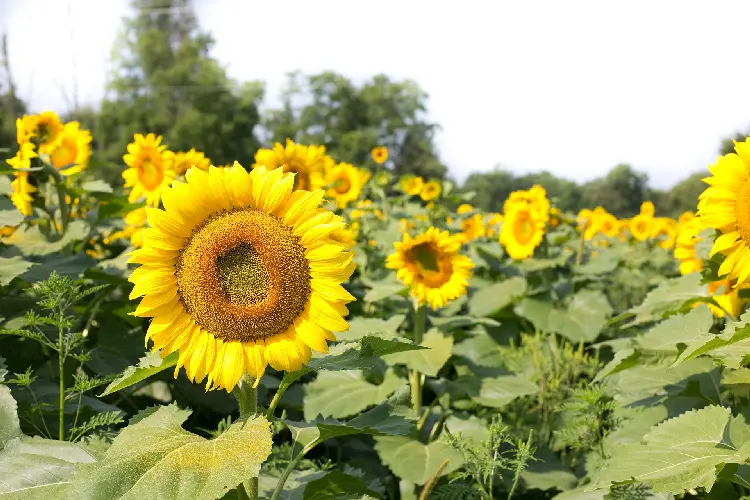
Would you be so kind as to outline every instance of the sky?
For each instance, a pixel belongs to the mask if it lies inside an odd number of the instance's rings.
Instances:
[[[472,172],[487,171],[498,165],[518,173],[545,171],[580,182],[599,177],[621,162],[648,173],[652,187],[666,188],[715,161],[720,140],[739,131],[750,131],[750,66],[745,62],[750,1],[713,0],[709,2],[659,1],[528,1],[331,0],[194,0],[200,25],[217,39],[213,54],[235,80],[265,80],[269,106],[277,100],[287,73],[296,69],[308,74],[332,69],[359,82],[381,72],[395,78],[413,78],[429,95],[429,119],[442,127],[436,138],[438,152],[454,178],[462,181]],[[0,0],[0,30],[7,32],[11,70],[20,94],[33,111],[68,109],[75,92],[81,104],[96,104],[103,96],[112,43],[128,8],[128,0]]]

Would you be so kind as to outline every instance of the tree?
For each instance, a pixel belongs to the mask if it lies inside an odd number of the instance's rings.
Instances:
[[[224,69],[209,54],[213,41],[209,35],[200,31],[189,0],[133,0],[134,17],[125,20],[125,25],[114,51],[117,67],[108,86],[108,93],[94,122],[85,124],[92,128],[100,149],[108,160],[120,164],[127,144],[132,141],[134,133],[152,132],[163,135],[165,143],[173,150],[199,149],[218,165],[240,160],[250,165],[253,153],[260,145],[254,133],[259,121],[258,104],[263,95],[263,86],[257,81],[238,85],[228,78]]]
[[[434,134],[438,126],[427,121],[425,116],[427,96],[414,81],[393,82],[386,75],[378,75],[358,87],[346,77],[332,72],[326,72],[316,75],[304,76],[299,73],[291,73],[281,96],[281,108],[270,110],[264,121],[268,146],[274,141],[283,142],[288,138],[304,143],[323,144],[337,160],[358,164],[366,162],[373,147],[379,145],[387,146],[397,175],[409,173],[426,177],[443,178],[448,170],[438,158],[434,144]]]
[[[584,205],[590,207],[602,206],[611,213],[619,217],[629,217],[639,212],[641,203],[647,199],[647,186],[648,176],[644,173],[635,172],[629,165],[621,164],[611,170],[605,177],[593,180],[583,185],[582,190]]]
[[[26,112],[26,104],[17,97],[15,85],[10,70],[10,65],[8,57],[7,39],[7,35],[3,33],[0,43],[0,64],[5,74],[4,82],[0,82],[0,125],[0,148],[9,148],[11,151],[10,155],[14,154],[16,147],[16,132],[15,119]]]

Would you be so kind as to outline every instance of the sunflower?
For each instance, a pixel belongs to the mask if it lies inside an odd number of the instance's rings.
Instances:
[[[617,218],[601,207],[597,209],[601,209],[597,214],[595,209],[595,226],[597,231],[600,232],[609,238],[616,236],[619,232],[619,226],[617,222]]]
[[[735,318],[739,317],[743,310],[744,300],[739,295],[740,289],[745,288],[747,285],[737,286],[735,280],[720,280],[708,284],[708,292],[719,306],[712,304],[707,304],[715,316],[721,318],[728,312]]]
[[[207,379],[206,386],[232,390],[245,372],[259,380],[268,364],[277,370],[296,371],[309,361],[312,349],[326,353],[328,340],[336,340],[331,332],[348,330],[346,303],[355,299],[341,285],[353,272],[355,265],[346,246],[331,238],[331,234],[343,227],[343,219],[319,207],[325,192],[293,191],[294,175],[258,166],[250,174],[236,162],[230,170],[209,167],[208,171],[192,168],[186,173],[186,182],[176,182],[162,193],[165,210],[146,208],[150,227],[143,232],[143,248],[133,251],[129,262],[142,264],[128,279],[135,284],[130,299],[145,296],[133,315],[153,317],[146,336],[163,355],[179,351],[177,369],[184,367],[190,379],[196,381]]]
[[[695,214],[693,212],[689,211],[685,211],[679,216],[678,220],[678,224],[682,224],[687,222],[695,218]]]
[[[557,227],[562,220],[563,213],[556,207],[552,207],[550,210],[550,214],[549,225],[552,227]]]
[[[402,241],[394,243],[396,251],[387,258],[386,267],[397,271],[397,278],[411,288],[411,295],[420,305],[429,304],[432,309],[438,309],[464,294],[474,265],[469,258],[460,254],[463,238],[459,235],[452,235],[431,226],[427,231],[412,238],[405,233]]]
[[[442,189],[440,182],[436,180],[431,180],[424,184],[419,194],[423,201],[430,201],[435,199],[439,197],[441,193]]]
[[[29,183],[29,172],[15,172],[15,178],[11,183],[12,190],[11,199],[16,208],[25,216],[31,215],[32,211],[31,203],[33,200],[32,193],[38,191],[36,187]]]
[[[388,151],[386,147],[376,147],[371,150],[371,155],[373,159],[378,165],[382,165],[386,161],[388,157]]]
[[[60,133],[56,144],[50,155],[50,161],[56,169],[60,170],[62,175],[68,176],[80,172],[86,168],[91,154],[91,149],[90,144],[93,138],[88,130],[81,130],[78,122],[69,122],[64,125],[62,132]]]
[[[518,202],[507,205],[503,225],[500,232],[500,242],[505,248],[510,257],[514,259],[524,259],[532,256],[536,247],[540,244],[543,238],[546,221],[542,214],[529,203]]]
[[[128,198],[129,202],[134,202],[145,196],[147,205],[158,207],[162,191],[169,186],[176,177],[176,173],[171,167],[171,160],[173,153],[166,151],[166,146],[161,144],[162,137],[150,133],[145,137],[141,134],[135,134],[134,142],[127,145],[128,153],[123,156],[124,162],[130,167],[121,174],[125,180],[125,188],[132,188]]]
[[[473,211],[475,209],[469,204],[462,204],[457,207],[456,212],[459,215],[468,213]]]
[[[680,273],[684,275],[694,272],[700,272],[703,268],[702,260],[696,257],[696,252],[695,247],[701,240],[698,236],[702,229],[699,218],[695,218],[680,225],[675,241],[674,256],[679,262]]]
[[[173,155],[172,160],[172,165],[177,175],[182,175],[190,168],[194,166],[202,170],[207,170],[212,161],[209,158],[205,157],[204,153],[197,151],[194,148],[187,152],[178,152]]]
[[[491,213],[487,215],[487,219],[485,225],[486,229],[486,233],[489,238],[494,238],[499,236],[499,230],[504,219],[504,215],[497,213]]]
[[[465,241],[470,241],[483,236],[486,234],[486,228],[481,214],[474,214],[473,216],[461,222],[461,234],[465,237]]]
[[[654,206],[652,202],[648,201],[641,204],[640,213],[632,218],[628,226],[633,237],[640,241],[646,241],[652,234],[654,226]]]
[[[420,194],[424,185],[424,181],[422,177],[415,176],[411,175],[406,175],[401,178],[399,182],[399,186],[404,193],[414,196]]]
[[[19,146],[19,149],[14,157],[6,160],[6,163],[15,169],[27,169],[31,167],[31,159],[38,156],[34,149],[36,148],[32,142],[25,142]]]
[[[58,115],[50,110],[36,115],[34,135],[39,139],[39,154],[48,154],[52,152],[56,146],[57,141],[63,130],[63,125]]]
[[[338,208],[345,208],[349,202],[357,200],[365,183],[369,180],[370,176],[369,172],[355,168],[353,165],[346,163],[341,163],[327,170],[326,179],[328,186],[327,195],[335,200]]]
[[[21,118],[17,118],[16,121],[17,142],[19,146],[31,141],[32,138],[36,135],[37,127],[37,119],[36,115],[25,115]]]
[[[703,180],[710,186],[699,197],[697,215],[706,227],[717,229],[721,234],[714,242],[710,256],[720,253],[726,256],[717,273],[731,280],[737,279],[739,283],[745,283],[750,275],[750,137],[743,142],[735,142],[736,154],[732,153],[719,157],[715,165],[709,167],[712,176]]]
[[[306,190],[313,190],[322,189],[325,185],[325,173],[326,167],[331,161],[327,155],[325,146],[317,145],[307,145],[295,144],[291,139],[287,139],[285,148],[281,143],[275,143],[272,149],[260,149],[255,155],[255,162],[251,168],[263,166],[270,170],[282,167],[284,172],[293,172],[297,174],[295,178],[295,189]]]
[[[672,249],[675,245],[675,241],[677,233],[677,224],[672,218],[656,218],[652,227],[652,232],[651,237],[659,239],[659,246],[667,250]]]
[[[146,207],[140,207],[126,214],[123,219],[125,226],[122,230],[114,232],[104,239],[104,243],[108,244],[119,239],[130,239],[131,245],[135,248],[140,248],[143,243],[143,231],[146,227],[147,219]]]

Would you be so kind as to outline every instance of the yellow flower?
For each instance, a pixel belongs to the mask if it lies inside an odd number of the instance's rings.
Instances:
[[[176,176],[176,172],[172,169],[171,161],[173,153],[166,151],[166,146],[161,144],[162,137],[150,133],[145,137],[141,134],[135,134],[134,142],[127,145],[128,153],[122,157],[129,168],[121,174],[125,180],[125,188],[132,188],[128,198],[129,202],[135,202],[145,196],[148,206],[158,206],[162,193],[172,182]]]
[[[689,211],[685,211],[679,216],[678,220],[678,224],[682,224],[691,220],[695,218],[695,214],[693,212]]]
[[[358,228],[358,223],[355,222],[349,225],[349,227],[342,226],[331,233],[330,238],[335,241],[347,247],[355,246],[356,240],[356,235]]]
[[[340,163],[327,171],[326,178],[328,186],[327,195],[335,200],[338,208],[345,208],[349,203],[358,199],[365,183],[369,180],[370,176],[369,172],[359,169],[348,163]]]
[[[58,115],[51,111],[46,111],[36,115],[36,126],[35,135],[39,141],[39,154],[49,154],[56,147],[56,143],[63,130],[63,125]]]
[[[18,226],[18,225],[14,226],[6,226],[0,227],[0,237],[6,237],[10,236],[17,230]]]
[[[489,238],[494,238],[499,236],[499,229],[504,219],[504,215],[497,213],[489,213],[486,224],[486,233]]]
[[[471,205],[467,204],[463,204],[459,205],[456,211],[457,214],[463,214],[468,213],[474,210],[474,209]]]
[[[143,231],[146,227],[147,219],[147,214],[145,206],[132,211],[125,215],[124,220],[126,226],[121,230],[113,233],[104,239],[104,244],[109,244],[113,241],[120,239],[130,239],[131,245],[135,248],[140,248],[143,243]]]
[[[549,224],[551,227],[555,227],[559,225],[561,221],[562,215],[561,211],[557,208],[556,207],[552,207],[551,209],[550,207],[550,217]]]
[[[441,193],[442,188],[440,182],[436,180],[430,180],[429,182],[425,183],[421,190],[419,194],[423,201],[430,201],[435,199],[439,197]]]
[[[702,229],[699,218],[694,218],[680,225],[675,242],[674,257],[679,260],[679,265],[680,271],[683,275],[702,271],[703,267],[702,261],[696,257],[696,252],[695,247],[701,240],[698,236]]]
[[[402,233],[405,233],[415,228],[416,227],[413,221],[404,218],[400,219],[400,228]]]
[[[675,245],[675,241],[677,234],[677,226],[675,221],[670,218],[655,218],[652,227],[652,232],[651,237],[659,239],[659,246],[666,249],[672,249]]]
[[[504,211],[507,212],[511,210],[514,205],[525,204],[529,206],[532,211],[536,212],[536,217],[542,220],[546,223],[549,219],[550,206],[549,201],[546,196],[546,190],[542,187],[538,185],[534,185],[530,190],[520,190],[512,192],[504,204]]]
[[[173,169],[176,171],[177,175],[182,175],[190,168],[194,166],[202,170],[207,170],[211,162],[209,158],[205,157],[204,153],[197,151],[193,148],[186,152],[178,152],[173,155],[172,159]]]
[[[413,238],[405,233],[402,242],[393,243],[396,251],[386,259],[386,268],[397,270],[397,278],[411,289],[411,295],[420,305],[429,304],[432,309],[438,309],[464,294],[474,265],[468,257],[459,254],[463,241],[459,235],[452,236],[447,232],[431,227],[427,231]]]
[[[525,259],[532,256],[536,247],[542,242],[546,221],[542,214],[530,204],[525,202],[518,202],[507,205],[503,224],[500,234],[500,240],[509,256],[514,259]]]
[[[418,177],[411,175],[403,176],[399,182],[400,189],[405,193],[413,196],[418,195],[421,193],[424,183],[423,177]]]
[[[743,309],[744,301],[739,295],[740,289],[748,287],[745,285],[737,286],[735,281],[722,280],[713,282],[708,285],[708,292],[717,303],[719,307],[713,304],[707,304],[715,316],[721,318],[725,316],[725,311],[729,312],[735,318],[739,317]]]
[[[78,122],[70,122],[65,124],[62,131],[59,136],[54,148],[50,154],[50,160],[54,167],[60,171],[62,175],[68,176],[82,171],[88,166],[88,162],[91,155],[91,149],[90,144],[93,138],[88,130],[81,130]]]
[[[653,217],[655,213],[655,209],[654,204],[650,201],[646,201],[641,204],[640,211],[641,214],[646,215]]]
[[[251,168],[265,166],[269,171],[280,167],[285,172],[293,172],[297,174],[295,178],[295,189],[308,190],[315,190],[325,188],[325,172],[327,163],[331,161],[325,153],[325,146],[296,144],[291,140],[287,138],[285,147],[280,143],[275,143],[272,149],[260,149],[255,155],[255,162]]]
[[[16,208],[25,216],[31,215],[32,211],[31,204],[33,200],[32,193],[36,192],[38,189],[29,183],[29,172],[24,172],[20,171],[15,173],[15,178],[11,183],[12,190],[11,199]]]
[[[207,379],[206,386],[231,390],[246,372],[258,382],[268,364],[277,370],[297,371],[311,359],[311,349],[327,353],[327,341],[336,339],[333,333],[348,330],[346,303],[355,299],[341,285],[354,271],[353,255],[345,246],[330,237],[333,232],[345,226],[342,218],[319,208],[325,192],[293,191],[294,177],[279,168],[270,171],[259,165],[250,174],[236,162],[230,170],[220,170],[210,166],[207,172],[193,167],[186,172],[186,182],[176,182],[162,193],[166,210],[147,208],[149,227],[143,234],[144,247],[131,253],[130,262],[142,265],[128,279],[135,284],[130,298],[144,297],[133,315],[153,318],[146,335],[163,355],[179,351],[177,369],[184,367],[190,379],[196,381]]]
[[[19,146],[31,141],[32,138],[36,135],[37,127],[37,117],[34,115],[25,115],[21,118],[17,118],[16,121],[17,142]]]
[[[474,214],[473,216],[461,222],[461,227],[462,233],[465,237],[465,241],[470,241],[483,236],[486,234],[486,230],[483,219],[482,214]]]
[[[372,149],[371,154],[373,159],[378,165],[382,165],[386,161],[388,157],[388,151],[386,147],[376,147]]]
[[[600,232],[609,237],[613,237],[617,235],[619,231],[619,227],[617,223],[617,218],[613,215],[609,213],[602,207],[597,207],[594,211],[593,218],[594,216],[594,222],[592,226],[595,232]]]
[[[750,275],[750,138],[742,142],[735,142],[736,154],[732,153],[719,157],[715,165],[708,167],[713,175],[703,180],[710,186],[699,196],[697,215],[704,226],[716,229],[722,234],[714,241],[710,256],[721,253],[726,256],[718,271],[719,276],[726,276],[726,279],[737,280],[740,284],[745,283]]]
[[[38,156],[34,149],[35,147],[33,143],[29,142],[25,142],[19,146],[19,149],[14,157],[6,160],[6,163],[15,169],[27,169],[31,167],[31,163],[30,160]]]

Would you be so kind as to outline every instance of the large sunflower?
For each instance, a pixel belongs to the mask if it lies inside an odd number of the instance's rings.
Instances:
[[[326,174],[326,179],[328,187],[327,195],[335,200],[338,208],[345,208],[347,204],[358,199],[365,183],[369,180],[370,176],[369,172],[359,169],[348,163],[341,163],[329,169]]]
[[[34,135],[38,138],[39,144],[39,154],[48,154],[52,152],[56,146],[57,141],[63,130],[63,125],[58,115],[52,111],[46,111],[36,115]]]
[[[166,146],[161,144],[162,137],[151,133],[144,137],[142,134],[135,134],[134,142],[127,145],[128,153],[123,156],[124,162],[130,167],[121,174],[125,180],[125,188],[132,188],[128,198],[130,202],[134,202],[145,196],[148,206],[158,206],[162,191],[168,187],[176,177],[176,173],[173,169],[171,159],[173,153],[166,151]]]
[[[510,257],[514,259],[524,259],[532,256],[536,247],[542,242],[546,221],[542,214],[531,205],[524,202],[506,204],[506,211],[499,239],[505,248]]]
[[[272,149],[261,149],[256,152],[253,168],[264,166],[269,170],[280,168],[285,172],[293,172],[297,174],[295,178],[295,189],[306,190],[316,190],[325,187],[325,172],[328,160],[325,146],[319,145],[308,145],[296,144],[290,139],[286,139],[286,147],[279,143],[275,143]]]
[[[411,238],[408,234],[404,234],[402,242],[393,243],[396,251],[387,258],[386,267],[397,270],[397,277],[411,288],[411,294],[417,301],[419,305],[429,304],[432,309],[438,309],[464,294],[474,265],[468,257],[459,254],[462,244],[462,238],[459,234],[451,236],[448,232],[430,226],[426,232]]]
[[[703,180],[710,186],[699,196],[697,215],[706,227],[717,229],[721,234],[714,242],[711,252],[711,256],[719,252],[727,256],[718,271],[719,276],[725,276],[731,280],[735,279],[742,283],[747,281],[750,274],[750,137],[743,142],[735,142],[736,154],[732,153],[719,157],[715,165],[708,167],[713,175]]]
[[[92,140],[92,136],[88,130],[81,130],[78,122],[70,122],[65,124],[62,131],[59,136],[56,144],[50,155],[50,159],[54,167],[60,171],[62,175],[68,176],[80,172],[86,168],[91,154],[91,149],[90,144]]]
[[[340,285],[351,276],[355,266],[347,247],[331,238],[332,233],[343,227],[343,220],[329,211],[318,208],[324,196],[323,192],[292,191],[295,176],[258,166],[249,174],[236,162],[231,169],[187,170],[186,183],[176,182],[162,193],[165,210],[147,208],[150,227],[143,232],[144,247],[133,252],[130,261],[142,265],[128,278],[135,284],[130,298],[144,297],[134,314],[153,318],[146,337],[164,354],[179,351],[178,369],[183,366],[191,380],[207,380],[207,386],[231,390],[246,372],[258,381],[268,364],[277,370],[296,371],[309,361],[312,349],[326,353],[328,340],[336,340],[331,332],[348,330],[346,304],[355,298]]]

